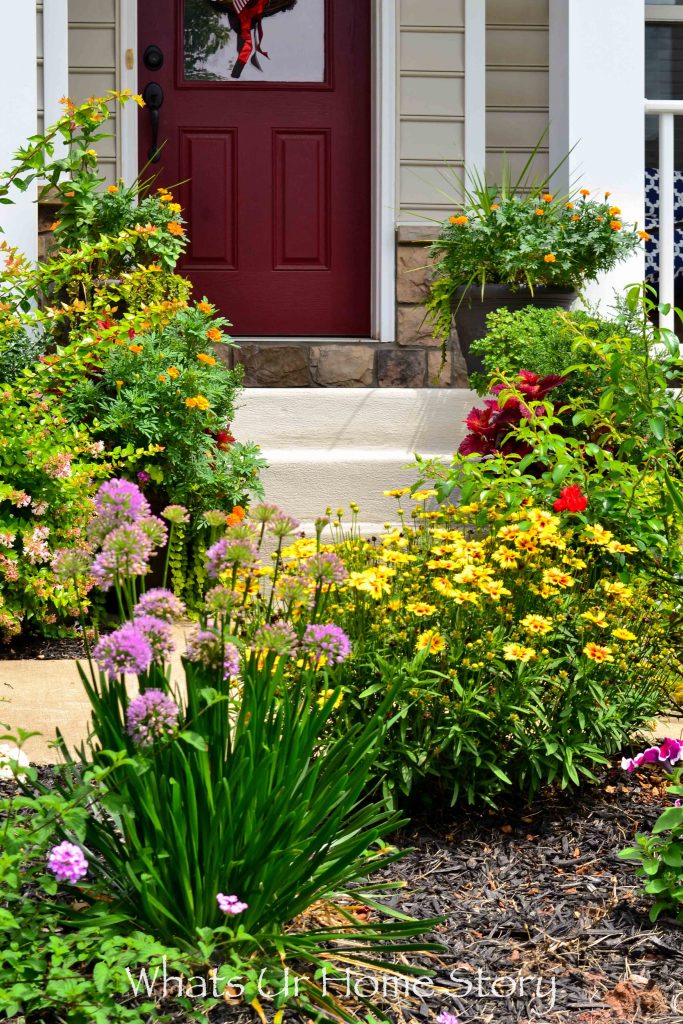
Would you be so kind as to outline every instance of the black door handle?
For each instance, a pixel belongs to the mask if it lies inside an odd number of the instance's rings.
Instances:
[[[158,139],[160,119],[160,109],[164,101],[164,93],[162,88],[157,82],[150,82],[145,88],[143,94],[143,99],[150,113],[152,133],[152,137],[151,146],[148,152],[148,158],[150,162],[155,163],[159,161],[161,153],[158,147]]]

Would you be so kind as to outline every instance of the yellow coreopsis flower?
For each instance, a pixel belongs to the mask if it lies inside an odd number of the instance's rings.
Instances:
[[[526,663],[535,657],[536,652],[533,648],[527,647],[517,643],[512,642],[505,645],[503,649],[503,655],[505,660],[518,661]]]
[[[543,571],[543,581],[546,585],[563,589],[573,587],[576,581],[568,574],[555,567]]]
[[[615,661],[611,652],[611,648],[598,645],[592,642],[585,645],[583,649],[584,655],[598,664]]]
[[[406,610],[412,614],[418,616],[430,616],[437,612],[436,606],[423,602],[412,602],[407,604]]]
[[[552,630],[553,624],[551,619],[539,614],[528,614],[520,621],[520,625],[524,631],[532,635],[544,635]]]
[[[416,643],[416,650],[421,651],[428,649],[430,654],[437,654],[443,651],[447,647],[446,642],[442,635],[437,630],[427,630],[418,636]]]
[[[581,613],[581,617],[599,628],[608,628],[608,622],[604,611],[596,609]]]
[[[619,640],[629,642],[637,640],[637,635],[625,628],[619,628],[612,630],[612,636]]]

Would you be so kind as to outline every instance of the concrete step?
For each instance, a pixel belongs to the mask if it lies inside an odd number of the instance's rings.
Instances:
[[[407,486],[416,481],[416,471],[405,468],[414,461],[415,454],[448,460],[466,433],[464,419],[478,397],[468,390],[414,389],[246,389],[232,428],[239,439],[259,442],[270,467],[262,474],[267,498],[301,519],[313,519],[327,508],[348,507],[351,500],[359,505],[362,520],[374,524],[395,519],[396,499],[382,497],[384,490]]]

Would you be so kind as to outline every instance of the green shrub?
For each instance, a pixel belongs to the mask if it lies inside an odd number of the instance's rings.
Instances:
[[[470,376],[470,386],[481,395],[489,393],[493,377],[497,372],[513,379],[522,370],[530,370],[541,377],[552,374],[565,375],[580,359],[573,345],[580,336],[589,337],[597,346],[630,335],[620,323],[599,318],[583,311],[568,312],[558,309],[543,309],[530,306],[517,311],[501,308],[487,316],[487,336],[473,343],[472,351],[481,356],[485,370],[484,374],[475,373]],[[554,393],[558,401],[567,401],[586,395],[596,395],[606,385],[607,373],[604,367],[594,366],[570,374],[569,380]]]

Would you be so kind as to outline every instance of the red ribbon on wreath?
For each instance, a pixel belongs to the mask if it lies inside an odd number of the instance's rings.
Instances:
[[[262,20],[265,9],[268,5],[269,0],[234,0],[234,7],[240,22],[240,33],[243,40],[243,44],[237,60],[237,65],[243,66],[247,64],[255,48],[258,53],[269,59],[268,53],[262,49],[263,33]],[[254,35],[257,39],[254,45]]]

